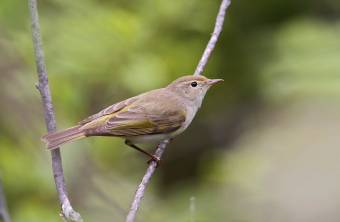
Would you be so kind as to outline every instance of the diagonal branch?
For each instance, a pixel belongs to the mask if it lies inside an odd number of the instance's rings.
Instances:
[[[152,161],[149,166],[139,186],[137,191],[133,202],[131,206],[129,214],[128,214],[126,222],[133,222],[134,218],[139,206],[145,190],[147,185],[151,178],[157,166],[157,163],[154,161]],[[164,140],[166,141],[163,141],[159,144],[155,153],[155,156],[160,157],[161,157],[166,147],[169,142],[169,140]]]
[[[217,17],[216,20],[214,31],[210,40],[197,67],[195,72],[194,75],[202,75],[202,73],[213,51],[220,34],[222,31],[222,29],[224,21],[226,11],[230,4],[230,0],[223,0],[221,4],[219,12]]]
[[[6,222],[10,222],[10,218],[9,214],[7,210],[6,204],[5,197],[2,186],[1,175],[0,178],[0,221]]]
[[[38,75],[39,77],[39,84],[36,84],[36,88],[39,89],[42,99],[44,109],[45,117],[48,133],[56,131],[56,127],[51,96],[49,87],[47,74],[42,43],[42,39],[40,29],[38,12],[36,0],[28,0],[29,11],[30,15],[31,27],[33,44]],[[82,221],[81,215],[74,211],[70,203],[67,192],[63,173],[62,162],[61,156],[59,147],[51,151],[52,161],[52,165],[59,202],[63,211],[62,215],[66,216],[67,219],[77,221]]]
[[[212,53],[222,29],[225,15],[226,11],[230,4],[230,0],[223,0],[221,4],[219,12],[216,21],[214,31],[210,40],[206,48],[195,72],[194,75],[201,75]],[[136,214],[147,185],[150,180],[155,169],[157,165],[156,161],[152,161],[149,166],[138,188],[133,202],[131,206],[129,214],[128,213],[126,222],[133,222],[134,218]],[[159,144],[155,154],[157,157],[161,157],[166,147],[170,140],[165,140]]]

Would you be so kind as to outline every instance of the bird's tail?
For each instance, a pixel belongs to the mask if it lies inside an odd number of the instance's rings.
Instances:
[[[47,134],[41,138],[42,141],[47,142],[46,149],[51,150],[57,148],[64,145],[81,139],[87,137],[85,134],[84,130],[79,129],[83,126],[82,125],[78,125],[78,126],[63,130]]]

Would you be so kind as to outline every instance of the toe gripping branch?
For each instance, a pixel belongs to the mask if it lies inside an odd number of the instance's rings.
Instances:
[[[157,168],[162,161],[163,163],[163,159],[161,159],[161,158],[151,154],[141,149],[135,145],[130,141],[129,140],[125,140],[125,144],[141,152],[150,157],[152,158],[148,161],[146,162],[149,164],[153,161],[155,161],[157,164]]]

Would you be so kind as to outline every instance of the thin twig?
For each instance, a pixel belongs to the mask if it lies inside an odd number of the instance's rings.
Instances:
[[[220,34],[222,30],[223,25],[226,11],[230,4],[230,0],[223,0],[221,4],[220,8],[216,21],[214,31],[210,40],[207,46],[199,63],[194,74],[195,75],[202,75],[202,73],[213,51]]]
[[[210,40],[205,50],[197,68],[194,75],[201,75],[215,46],[219,36],[221,32],[224,21],[225,13],[227,9],[230,4],[230,0],[223,0],[221,4],[219,12],[216,21],[214,31]],[[128,214],[126,222],[133,222],[135,216],[147,185],[152,176],[157,164],[156,162],[152,161],[149,166],[136,193],[134,200],[131,206],[129,214]],[[158,147],[156,151],[156,156],[160,157],[169,142],[170,141],[166,140],[161,142]]]
[[[6,205],[5,197],[2,186],[1,175],[0,176],[0,221],[6,222],[10,222],[10,218]]]
[[[136,194],[134,200],[132,204],[128,216],[127,214],[127,218],[126,222],[133,222],[135,216],[139,206],[145,190],[147,185],[151,178],[157,166],[157,163],[154,161],[152,161],[149,166],[136,192]],[[166,141],[162,141],[158,146],[156,151],[155,156],[160,157],[161,157],[166,147],[169,142],[169,140],[164,140]]]
[[[191,197],[190,200],[190,210],[191,218],[191,222],[195,222],[194,216],[195,214],[195,197]]]
[[[39,89],[42,98],[46,122],[48,133],[54,132],[56,131],[56,127],[51,96],[49,87],[47,74],[42,43],[42,39],[40,29],[38,12],[36,0],[28,0],[29,11],[30,15],[31,27],[33,44],[36,62],[37,69],[39,78],[39,84],[36,84],[36,88]],[[52,161],[52,166],[58,195],[60,204],[64,214],[69,220],[78,221],[82,221],[81,215],[74,211],[70,203],[67,192],[64,179],[61,156],[59,147],[51,151]]]

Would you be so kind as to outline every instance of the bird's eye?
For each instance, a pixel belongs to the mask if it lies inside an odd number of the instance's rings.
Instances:
[[[192,87],[196,87],[197,86],[197,82],[192,82],[191,85]]]

